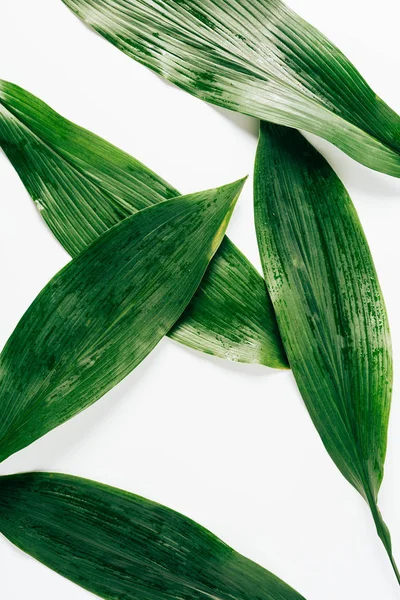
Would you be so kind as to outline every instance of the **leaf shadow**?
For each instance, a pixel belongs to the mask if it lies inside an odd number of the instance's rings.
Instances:
[[[376,197],[385,196],[385,200],[400,199],[400,183],[399,179],[376,171],[369,168],[356,161],[335,146],[323,139],[303,131],[302,132],[304,136],[326,159],[349,190],[361,194],[366,197]]]
[[[376,171],[365,166],[353,159],[341,150],[326,140],[315,135],[302,131],[301,132],[304,136],[325,158],[348,188],[367,197],[376,197],[385,196],[385,200],[400,200],[400,184],[399,179]],[[223,117],[231,122],[238,128],[257,139],[259,128],[259,120],[252,117],[213,105],[211,105],[213,109]]]
[[[259,119],[249,116],[227,109],[214,105],[210,104],[211,107],[219,114],[223,117],[231,122],[238,128],[257,139],[259,134]]]
[[[270,377],[286,372],[286,370],[276,369],[259,364],[255,364],[245,363],[229,360],[193,349],[179,344],[183,351],[191,354],[196,358],[207,363],[231,373],[237,375],[255,377],[261,378]],[[170,343],[177,344],[179,343],[173,340],[168,340]]]
[[[107,422],[112,411],[117,409],[122,410],[124,403],[132,401],[132,390],[139,381],[155,368],[161,352],[168,351],[168,344],[159,344],[141,364],[116,386],[91,406],[65,423],[57,427],[27,447],[21,450],[4,461],[1,466],[1,474],[7,474],[30,471],[51,470],[51,466],[63,461],[69,454],[79,454],[80,450],[84,445],[87,437],[97,436],[101,441],[101,429]],[[260,365],[233,362],[217,357],[205,354],[187,347],[183,347],[179,344],[184,352],[188,352],[201,360],[219,367],[231,374],[254,377],[269,377],[278,375],[281,371]],[[177,342],[165,339],[175,345]]]

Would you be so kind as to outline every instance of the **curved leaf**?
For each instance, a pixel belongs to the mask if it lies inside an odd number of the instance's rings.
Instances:
[[[350,62],[329,40],[278,0],[62,0],[65,4],[90,26],[125,53],[192,94],[220,106],[275,123],[304,130],[323,137],[366,166],[399,177],[400,173],[400,117],[377,96]]]
[[[100,235],[114,225],[137,211],[178,195],[178,191],[135,159],[98,137],[66,120],[37,98],[17,86],[0,80],[0,145],[14,166],[44,219],[58,240],[71,255],[75,256]],[[279,368],[287,368],[287,361],[277,327],[275,315],[262,278],[231,241],[225,238],[186,312],[168,335],[174,339],[195,349],[224,358]]]
[[[195,292],[211,259],[222,239],[234,205],[243,185],[243,180],[224,187],[163,202],[135,214],[105,233],[56,275],[42,291],[24,315],[0,355],[0,460],[3,460],[92,404],[120,381],[146,357],[177,320]]]
[[[94,482],[65,475],[45,473],[29,473],[0,478],[0,531],[18,547],[63,576],[103,598],[111,600],[164,600],[168,598],[230,600],[234,597],[249,600],[260,598],[267,600],[305,600],[299,594],[271,573],[237,553],[208,531],[193,521],[168,508],[132,494]]]
[[[386,309],[368,245],[354,207],[345,188],[328,163],[298,132],[262,123],[255,170],[255,216],[258,241],[265,276],[290,364],[306,406],[327,450],[344,476],[364,497],[370,505],[379,532],[391,556],[390,538],[376,505],[379,488],[383,477],[392,386],[392,351]]]

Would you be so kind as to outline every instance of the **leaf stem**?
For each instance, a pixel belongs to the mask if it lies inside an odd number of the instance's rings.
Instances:
[[[372,494],[367,494],[367,498],[368,502],[375,524],[378,535],[382,542],[384,546],[388,556],[399,585],[400,585],[400,573],[393,555],[392,548],[391,536],[388,528],[383,518],[376,501],[372,496]]]

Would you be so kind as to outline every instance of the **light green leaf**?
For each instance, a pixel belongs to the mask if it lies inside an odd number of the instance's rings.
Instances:
[[[400,117],[377,96],[346,57],[321,33],[298,16],[279,0],[62,0],[65,4],[89,25],[121,50],[175,84],[198,97],[223,107],[275,123],[304,130],[323,137],[366,166],[400,178]]]
[[[274,575],[236,552],[200,525],[168,508],[132,494],[94,482],[64,475],[44,473],[29,473],[0,478],[0,531],[15,545],[55,571],[86,589],[108,600],[164,600],[177,597],[182,600],[203,600],[208,597],[217,600],[231,600],[236,597],[245,600],[304,600],[303,597]]]
[[[220,188],[163,202],[135,214],[105,233],[56,275],[42,291],[19,322],[0,356],[0,462],[92,404],[120,381],[146,357],[177,320],[194,294],[213,255],[221,242],[234,205],[243,186],[243,180]]]
[[[58,240],[71,255],[75,256],[100,235],[114,225],[137,211],[178,195],[178,191],[135,159],[98,137],[66,120],[37,98],[17,86],[0,80],[0,145],[14,166],[44,219]],[[250,363],[257,363],[276,368],[287,368],[287,360],[277,327],[275,315],[262,278],[230,240],[225,238],[186,312],[168,335],[174,339],[195,349],[224,358]]]
[[[346,479],[364,496],[372,510],[378,531],[392,559],[389,534],[376,506],[378,494],[383,475],[392,387],[392,355],[389,328],[384,301],[366,239],[354,207],[344,186],[326,161],[297,131],[262,123],[255,167],[255,216],[258,241],[266,281],[276,313],[281,334],[297,384],[313,421],[328,452]]]

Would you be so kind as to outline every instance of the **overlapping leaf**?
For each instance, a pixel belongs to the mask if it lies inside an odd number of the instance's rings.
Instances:
[[[321,33],[298,16],[279,0],[62,0],[78,16],[122,51],[187,91],[212,103],[275,123],[305,130],[327,139],[364,165],[395,176],[400,177],[400,117],[377,96],[349,60]]]
[[[119,382],[145,358],[178,319],[194,294],[212,257],[221,241],[243,182],[239,181],[224,187],[166,201],[134,214],[105,233],[74,259],[49,282],[21,319],[0,356],[0,461],[27,445],[90,405]]]
[[[0,144],[14,166],[52,232],[71,255],[75,256],[105,231],[133,213],[179,194],[175,189],[139,162],[102,139],[64,119],[37,98],[14,85],[0,80]],[[287,362],[276,323],[275,315],[262,278],[229,239],[225,238],[191,303],[182,317],[169,334],[174,339],[200,351],[241,362],[258,363],[277,368],[287,368]]]
[[[266,281],[277,316],[279,327],[294,375],[309,412],[327,450],[344,476],[365,498],[370,506],[380,535],[392,560],[390,537],[377,508],[377,497],[383,475],[392,387],[392,360],[390,336],[385,306],[370,252],[356,212],[347,191],[328,163],[297,131],[262,123],[255,170],[255,212],[257,235]]]
[[[208,531],[189,519],[163,506],[126,492],[90,481],[64,475],[41,473],[29,473],[0,478],[0,531],[14,544],[60,574],[103,598],[111,600],[164,600],[169,597],[187,600],[210,598],[221,600],[261,598],[265,600],[304,600],[303,597],[274,575],[237,553]]]

